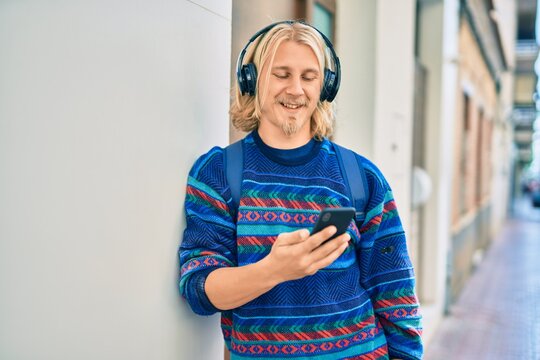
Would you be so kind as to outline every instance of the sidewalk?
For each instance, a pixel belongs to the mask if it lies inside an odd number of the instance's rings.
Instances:
[[[425,360],[480,360],[484,359],[495,360],[540,360],[540,209],[531,208],[529,199],[525,198],[516,203],[514,214],[489,248],[484,259],[468,282],[456,304],[452,307],[450,316],[444,319],[436,333],[426,347]]]

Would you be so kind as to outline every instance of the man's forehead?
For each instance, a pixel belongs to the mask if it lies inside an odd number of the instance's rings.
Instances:
[[[278,68],[300,67],[317,71],[319,65],[317,57],[312,48],[308,45],[289,40],[281,43],[277,48],[272,67],[273,69]]]

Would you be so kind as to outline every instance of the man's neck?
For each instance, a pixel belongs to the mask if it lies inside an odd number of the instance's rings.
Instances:
[[[309,131],[298,131],[297,133],[290,135],[285,134],[281,129],[270,127],[265,126],[261,124],[261,125],[257,130],[260,137],[265,144],[273,148],[286,150],[287,149],[291,149],[298,148],[308,143],[313,137]]]

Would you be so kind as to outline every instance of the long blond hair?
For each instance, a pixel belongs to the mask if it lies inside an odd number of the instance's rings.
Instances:
[[[262,69],[263,65],[269,62],[268,70],[270,69],[279,45],[284,41],[292,41],[309,46],[316,55],[319,65],[320,75],[324,74],[324,69],[330,61],[330,57],[325,51],[326,45],[322,37],[314,28],[300,22],[284,22],[276,25],[263,35],[254,41],[250,48],[246,50],[245,62],[252,62],[258,70]],[[262,104],[261,100],[264,96],[267,89],[260,89],[261,76],[266,76],[267,81],[270,75],[270,70],[264,74],[258,74],[255,96],[242,95],[237,82],[234,89],[234,95],[230,110],[231,120],[234,127],[242,131],[248,132],[257,129],[260,121]],[[326,101],[317,100],[317,106],[311,118],[311,133],[317,138],[329,137],[333,134],[335,119],[333,103]],[[324,79],[321,83],[322,87]]]

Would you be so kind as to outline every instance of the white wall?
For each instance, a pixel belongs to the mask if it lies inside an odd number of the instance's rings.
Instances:
[[[375,163],[379,165],[392,187],[403,225],[406,232],[410,231],[412,150],[413,126],[413,110],[415,57],[414,53],[415,39],[415,10],[416,2],[411,0],[377,0],[377,7],[376,76],[375,99],[374,134]]]
[[[223,351],[217,316],[209,319],[196,318],[179,298],[177,287],[177,250],[183,225],[182,214],[186,175],[195,157],[215,144],[224,145],[228,142],[228,110],[231,0],[183,1],[48,1],[0,2],[0,268],[0,359],[219,359]]]
[[[373,135],[374,131],[375,91],[375,71],[376,66],[375,57],[376,41],[375,32],[377,3],[371,0],[338,0],[336,12],[336,51],[340,59],[342,72],[341,84],[336,100],[337,123],[336,128],[336,141],[345,146],[350,148],[371,159],[374,155],[374,140]]]
[[[342,66],[342,80],[337,100],[337,124],[336,141],[360,153],[376,163],[381,169],[392,187],[405,229],[409,231],[411,192],[412,143],[412,126],[414,83],[414,40],[415,2],[402,0],[356,1],[341,0],[337,5],[337,50]]]

